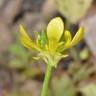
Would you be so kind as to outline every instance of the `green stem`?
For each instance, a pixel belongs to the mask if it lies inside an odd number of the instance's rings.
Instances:
[[[48,87],[49,81],[51,74],[52,68],[51,64],[48,64],[47,66],[47,70],[45,76],[43,86],[41,93],[41,96],[47,96],[48,94]]]

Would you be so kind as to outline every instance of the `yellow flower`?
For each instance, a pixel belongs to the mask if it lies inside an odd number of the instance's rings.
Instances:
[[[67,56],[66,54],[62,54],[62,52],[71,47],[75,45],[82,39],[84,32],[84,31],[83,27],[80,27],[76,34],[73,38],[72,40],[72,37],[69,31],[68,30],[64,30],[64,24],[61,18],[59,17],[55,17],[57,18],[53,18],[49,23],[46,29],[46,30],[43,31],[39,34],[38,32],[35,32],[35,39],[37,40],[33,40],[29,37],[24,28],[21,24],[20,26],[20,30],[21,36],[20,34],[20,39],[23,45],[27,48],[31,50],[38,51],[38,53],[37,57],[38,57],[42,58],[45,62],[49,63],[50,62],[52,66],[57,66],[58,61],[62,58],[63,58]]]

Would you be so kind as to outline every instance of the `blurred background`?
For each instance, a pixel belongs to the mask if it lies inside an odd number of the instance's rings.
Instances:
[[[32,53],[27,50],[27,49],[23,47],[19,40],[19,32],[18,28],[19,24],[23,24],[28,32],[32,38],[33,40],[34,38],[34,31],[42,32],[42,29],[45,29],[49,21],[53,18],[57,16],[59,16],[63,19],[65,26],[65,28],[70,30],[70,31],[73,37],[80,26],[84,26],[85,31],[83,40],[76,46],[75,47],[70,49],[69,52],[69,57],[61,60],[59,63],[57,68],[53,70],[52,77],[50,81],[49,88],[49,95],[47,96],[96,96],[96,0],[0,0],[0,96],[40,96],[40,93],[42,86],[46,69],[46,65],[42,60],[38,61],[32,60],[32,56],[36,55]]]

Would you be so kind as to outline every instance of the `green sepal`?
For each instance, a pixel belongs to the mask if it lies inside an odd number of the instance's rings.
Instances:
[[[48,42],[48,40],[47,35],[45,30],[43,30],[40,34],[40,38],[39,43],[41,48],[45,48],[45,46]]]

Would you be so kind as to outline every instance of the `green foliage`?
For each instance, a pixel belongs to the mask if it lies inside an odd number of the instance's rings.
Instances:
[[[11,56],[9,64],[9,67],[14,68],[22,68],[26,66],[26,65],[29,61],[29,59],[31,55],[22,45],[21,47],[21,44],[17,41],[11,45],[9,49],[10,54]],[[26,55],[25,56],[25,54],[26,54]]]
[[[82,50],[80,52],[79,56],[81,60],[86,60],[90,55],[90,53],[87,47]]]
[[[70,64],[68,71],[72,76],[72,78],[74,82],[78,82],[88,79],[92,73],[95,73],[96,69],[95,65],[93,64],[89,64],[89,63],[82,65],[78,64],[75,62],[74,62]]]
[[[40,67],[36,66],[38,67],[35,67],[34,64],[32,64],[33,58],[32,60],[32,56],[33,54],[25,49],[20,43],[17,39],[10,47],[9,50],[10,55],[10,59],[8,63],[9,63],[8,66],[9,68],[16,69],[18,71],[19,70],[23,70],[21,71],[20,71],[17,78],[16,77],[16,81],[21,82],[30,78],[33,78],[36,74],[40,74],[41,70],[40,72]]]
[[[68,75],[62,75],[58,77],[54,77],[52,80],[52,96],[76,96],[76,91],[75,87],[72,82],[72,81],[69,77]]]
[[[90,7],[92,0],[55,0],[56,2],[57,8],[63,16],[65,16],[69,22],[74,23],[75,23],[84,16],[89,7]]]
[[[78,96],[76,95],[78,91],[82,93],[83,94],[85,95],[83,96],[96,96],[96,85],[90,84],[92,85],[88,84],[86,85],[88,86],[84,85],[82,87],[81,83],[80,85],[76,85],[77,81],[79,83],[84,80],[87,80],[90,75],[89,76],[90,72],[89,74],[87,70],[86,72],[86,68],[85,70],[81,69],[80,71],[79,69],[79,73],[78,75],[78,71],[75,76],[73,75],[71,79],[70,76],[71,75],[65,74],[66,75],[61,74],[60,76],[56,77],[55,76],[52,80],[51,89],[52,96]]]
[[[78,63],[74,61],[75,62],[71,62],[69,65],[67,72],[64,71],[64,74],[63,72],[60,74],[52,78],[51,86],[51,90],[52,96],[78,96],[77,94],[79,91],[82,95],[83,93],[83,96],[95,96],[96,92],[94,91],[96,91],[95,84],[93,86],[93,82],[92,84],[88,83],[88,79],[90,78],[91,74],[96,74],[96,68],[95,64],[90,63],[92,64],[89,63],[89,62],[81,64],[78,64]],[[87,81],[87,86],[86,84]],[[83,85],[82,83],[83,81]]]
[[[86,85],[81,88],[81,92],[85,95],[83,96],[96,96],[96,84],[92,83],[87,85]]]

